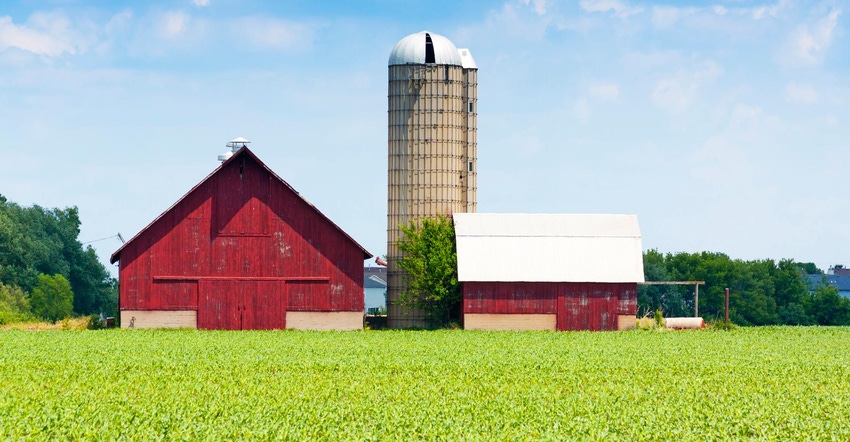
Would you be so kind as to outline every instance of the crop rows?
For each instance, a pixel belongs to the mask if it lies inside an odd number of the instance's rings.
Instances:
[[[786,328],[741,329],[729,332],[532,332],[524,333],[451,331],[277,332],[121,331],[38,332],[7,331],[0,334],[0,439],[240,439],[477,440],[615,439],[619,440],[794,439],[850,439],[850,328]]]

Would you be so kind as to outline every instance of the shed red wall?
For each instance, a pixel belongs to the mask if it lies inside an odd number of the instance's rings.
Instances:
[[[271,294],[262,301],[274,304],[263,308],[282,311],[360,311],[364,309],[363,289],[363,269],[364,251],[325,217],[248,155],[242,155],[204,181],[120,251],[120,309],[125,310],[167,310],[198,309],[205,281],[234,280],[248,284],[263,281],[280,284],[282,288],[268,289]],[[228,284],[220,284],[219,289],[230,292]],[[199,322],[204,313],[199,311]]]
[[[530,282],[463,282],[462,287],[464,313],[487,314],[556,314],[558,318],[557,322],[559,330],[618,330],[617,315],[635,315],[637,308],[637,283],[584,283]]]

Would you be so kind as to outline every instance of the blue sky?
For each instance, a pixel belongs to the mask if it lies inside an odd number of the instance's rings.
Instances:
[[[791,258],[820,265],[850,264],[850,199],[847,195],[850,149],[850,46],[847,1],[788,1],[648,2],[611,0],[551,1],[388,1],[354,2],[197,0],[144,1],[2,0],[0,14],[0,193],[18,204],[80,208],[83,242],[121,233],[129,239],[213,170],[228,140],[244,136],[261,159],[372,253],[386,253],[386,63],[394,44],[408,34],[428,29],[470,49],[479,67],[479,212],[638,214],[645,247],[667,252],[717,251],[740,259]],[[104,261],[120,244],[116,238],[93,243]]]

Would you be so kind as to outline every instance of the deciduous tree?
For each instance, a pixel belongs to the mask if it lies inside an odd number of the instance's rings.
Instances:
[[[398,244],[403,257],[398,262],[399,267],[405,271],[405,279],[407,287],[399,296],[395,303],[409,309],[414,308],[426,313],[431,321],[440,324],[447,324],[458,316],[461,297],[457,276],[457,260],[454,227],[451,218],[441,215],[436,218],[426,218],[417,223],[413,221],[407,226],[401,226],[402,237]]]
[[[51,275],[47,275],[43,274],[38,276],[38,281],[36,286],[33,290],[30,302],[32,307],[33,314],[48,320],[55,321],[69,317],[71,315],[73,307],[73,294],[70,283],[61,274]]]

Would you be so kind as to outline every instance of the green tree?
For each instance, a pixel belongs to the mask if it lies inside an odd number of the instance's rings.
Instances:
[[[38,281],[36,286],[33,290],[30,302],[35,315],[51,321],[55,321],[69,317],[71,315],[73,307],[73,294],[70,283],[61,274],[51,275],[47,275],[43,274],[38,276]]]
[[[660,309],[666,316],[671,317],[691,316],[693,312],[693,294],[692,287],[688,287],[672,285],[638,285],[638,317],[650,314]],[[665,256],[654,248],[645,252],[643,257],[645,278],[646,281],[672,281],[667,271]]]
[[[814,263],[809,262],[805,263],[795,263],[798,268],[805,274],[823,274],[823,271],[818,268]]]
[[[23,290],[15,286],[11,286],[0,283],[0,324],[24,321],[31,316],[30,304],[28,296]]]
[[[25,208],[9,202],[0,194],[0,283],[17,286],[31,294],[36,285],[40,274],[61,274],[70,282],[74,295],[74,311],[80,314],[103,313],[113,312],[117,307],[117,298],[114,294],[115,281],[99,261],[93,248],[85,247],[78,241],[80,222],[78,209],[74,207],[62,209],[46,209],[36,205]]]
[[[398,244],[402,257],[397,264],[405,273],[406,290],[401,293],[395,303],[407,309],[417,309],[425,313],[433,324],[447,324],[458,317],[461,298],[457,276],[457,261],[454,226],[451,219],[440,214],[437,218],[426,218],[417,223],[413,221],[407,226],[401,226],[402,237]]]
[[[735,322],[742,325],[793,324],[809,324],[815,321],[810,315],[811,310],[806,278],[800,270],[812,267],[786,259],[776,262],[770,259],[749,261],[735,260],[724,254],[711,252],[662,254],[655,250],[648,250],[643,257],[646,281],[666,280],[670,281],[705,280],[707,285],[700,287],[700,315],[707,317],[721,318],[724,313],[724,288],[730,288],[730,317]],[[691,289],[687,287],[644,286],[639,288],[639,308],[641,312],[659,307],[670,315],[692,314]],[[841,305],[833,303],[836,309]]]
[[[816,319],[818,325],[850,325],[850,300],[841,296],[837,288],[825,282],[817,287],[811,295],[808,307],[808,315]]]

